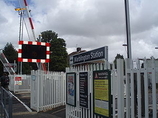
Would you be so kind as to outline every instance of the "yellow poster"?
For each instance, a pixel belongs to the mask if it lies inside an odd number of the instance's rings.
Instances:
[[[108,84],[108,80],[104,80],[106,79],[102,80],[94,80],[94,87],[95,99],[98,99],[108,101],[109,99],[109,94],[108,91],[109,93],[108,87],[109,89]]]
[[[101,71],[94,71],[93,76],[94,82],[93,80],[94,86],[94,113],[98,115],[103,117],[105,116],[106,118],[110,118],[111,115],[110,112],[111,114],[110,109],[110,103],[111,105],[110,101],[111,97],[110,99],[110,76],[109,71],[104,71],[105,70]]]

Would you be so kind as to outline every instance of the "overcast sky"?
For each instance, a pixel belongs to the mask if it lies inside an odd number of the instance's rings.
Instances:
[[[126,43],[125,17],[124,0],[28,0],[29,6],[34,24],[36,37],[42,32],[47,30],[51,30],[56,32],[60,38],[65,39],[67,45],[67,49],[68,53],[76,51],[76,47],[80,47],[84,50],[90,50],[105,46],[108,46],[109,50],[109,61],[112,62],[117,54],[122,54],[126,59],[127,55],[127,48],[121,45]],[[157,45],[158,47],[158,0],[129,0],[130,8],[130,17],[132,48],[132,55],[133,59],[140,58],[149,58],[153,56],[158,59],[158,50],[154,50]],[[4,47],[7,42],[11,42],[17,49],[18,46],[19,26],[19,17],[18,13],[14,9],[17,7],[19,7],[18,0],[0,0],[0,48],[4,48]],[[24,35],[27,35],[25,31]],[[23,40],[28,40],[27,38]]]

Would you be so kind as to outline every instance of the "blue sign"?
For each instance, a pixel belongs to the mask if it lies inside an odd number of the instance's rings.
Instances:
[[[104,47],[103,47],[89,51],[77,54],[71,57],[70,58],[70,64],[77,64],[84,63],[92,61],[104,59],[108,61],[108,47],[106,46]]]

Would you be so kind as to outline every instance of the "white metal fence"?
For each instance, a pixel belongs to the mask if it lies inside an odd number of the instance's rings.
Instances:
[[[135,63],[135,67],[133,63],[133,62],[127,59],[126,62],[126,67],[125,71],[126,75],[124,77],[124,72],[123,65],[124,67],[123,60],[117,60],[117,79],[118,86],[115,89],[113,95],[113,105],[113,117],[116,118],[136,118],[134,117],[143,118],[157,118],[158,108],[158,95],[156,87],[158,78],[158,76],[156,76],[158,72],[158,61],[153,58],[149,59],[151,60],[143,59],[139,60],[139,58]],[[126,87],[123,86],[125,85]]]
[[[47,73],[44,71],[39,70],[35,71],[32,71],[31,74],[31,108],[37,111],[37,112],[40,111],[48,110],[59,106],[65,105],[65,89],[66,91],[65,84],[65,73],[61,72],[47,72]]]
[[[115,69],[113,64],[113,68],[111,72],[111,92],[113,97],[112,98],[112,117],[115,118],[157,118],[158,110],[158,91],[156,85],[157,85],[158,77],[158,61],[153,58],[149,59],[151,60],[143,59],[139,60],[139,58],[136,62],[132,62],[131,60],[126,59],[125,62],[121,59],[117,59],[117,69]],[[93,70],[102,70],[107,68],[104,64],[95,64],[93,65],[86,65],[74,68],[67,68],[67,73],[71,72],[75,72],[76,74],[76,106],[66,105],[66,118],[103,118],[99,116],[96,116],[93,112],[93,102],[94,104],[93,97],[93,73],[92,75]],[[89,88],[89,97],[90,107],[88,108],[80,107],[79,102],[79,72],[88,72]]]
[[[31,75],[9,75],[10,82],[9,83],[9,90],[15,92],[13,93],[18,92],[30,92],[30,83]]]
[[[67,104],[66,107],[66,118],[94,118],[92,117],[96,118],[97,116],[93,114],[93,71],[96,70],[102,70],[107,69],[107,65],[105,64],[99,63],[101,64],[96,64],[86,65],[75,67],[67,68],[66,72],[68,73],[71,72],[75,72],[76,74],[76,105],[75,107]],[[89,106],[88,108],[82,107],[80,107],[80,103],[79,98],[80,100],[79,91],[79,73],[82,72],[88,72],[88,79],[89,83],[88,88],[89,92],[88,93],[88,100]]]

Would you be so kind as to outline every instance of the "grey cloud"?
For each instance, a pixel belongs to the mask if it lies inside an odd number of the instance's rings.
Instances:
[[[47,30],[52,30],[58,33],[60,37],[65,39],[67,44],[68,51],[73,51],[78,46],[88,50],[100,47],[105,45],[109,46],[109,59],[111,62],[118,53],[123,54],[126,58],[126,48],[121,45],[126,42],[125,25],[125,21],[124,0],[120,1],[121,0],[31,0],[29,7],[31,10],[31,14],[32,14],[35,27],[36,37],[41,32]],[[132,47],[132,54],[134,58],[147,56],[148,57],[152,55],[158,56],[155,52],[154,48],[158,43],[157,38],[158,40],[157,30],[158,32],[158,21],[157,23],[158,16],[158,12],[157,14],[158,9],[157,4],[158,6],[158,0],[131,0],[130,3],[131,29]],[[12,11],[13,7],[8,9],[8,6],[2,5],[7,11],[4,15],[4,19],[0,15],[0,20],[3,25],[5,25],[5,30],[9,32],[10,38],[9,36],[5,36],[5,32],[2,30],[0,36],[4,36],[3,40],[5,39],[11,41],[16,44],[18,36],[18,27],[19,29],[18,15]],[[5,21],[7,18],[11,19],[9,22]],[[3,24],[6,22],[9,24]]]

